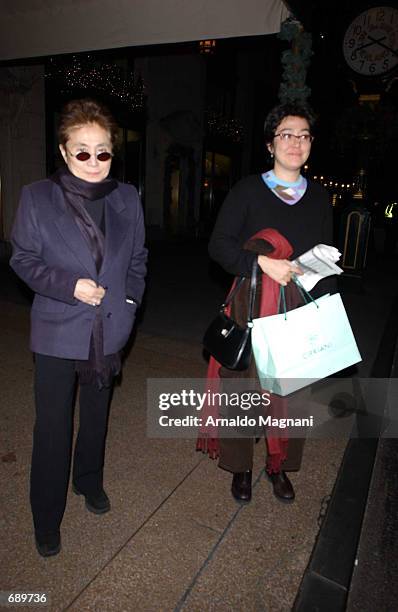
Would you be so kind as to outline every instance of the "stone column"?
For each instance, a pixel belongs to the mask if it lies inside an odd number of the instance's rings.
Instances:
[[[44,74],[44,66],[19,66],[8,68],[0,68],[0,170],[1,184],[0,217],[0,240],[9,240],[10,233],[22,186],[37,180],[45,178],[46,174],[45,119]]]

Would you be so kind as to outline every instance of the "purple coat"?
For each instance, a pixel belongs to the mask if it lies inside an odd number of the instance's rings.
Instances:
[[[131,332],[135,317],[136,305],[125,302],[128,294],[140,303],[144,290],[146,269],[147,251],[144,246],[145,234],[142,209],[136,189],[130,185],[119,183],[117,188],[106,197],[104,209],[106,230],[104,259],[101,269],[97,272],[94,260],[88,246],[66,205],[61,188],[49,179],[24,186],[11,237],[13,252],[10,263],[11,267],[35,293],[31,314],[31,350],[41,354],[70,359],[87,359],[95,313],[95,308],[75,299],[73,295],[78,278],[90,278],[107,290],[101,306],[103,316],[104,348],[105,355],[117,352],[125,345]]]

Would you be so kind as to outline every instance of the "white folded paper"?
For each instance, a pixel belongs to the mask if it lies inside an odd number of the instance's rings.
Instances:
[[[318,244],[308,251],[301,255],[292,262],[296,264],[303,270],[304,274],[296,276],[300,283],[309,292],[321,279],[331,275],[340,275],[343,271],[335,262],[339,260],[341,255],[337,248],[329,245],[322,244]]]

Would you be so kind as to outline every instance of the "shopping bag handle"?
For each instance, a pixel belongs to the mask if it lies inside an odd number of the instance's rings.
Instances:
[[[315,304],[318,309],[320,307],[319,306],[316,301],[306,289],[304,288],[296,274],[295,273],[292,277],[293,283],[294,281],[303,299],[306,304],[311,302],[311,301]]]
[[[281,299],[282,299],[284,311],[284,317],[285,321],[287,319],[286,312],[286,305],[285,288],[281,284],[278,298],[277,313],[280,314],[280,309]]]
[[[302,285],[296,275],[293,275],[292,280],[296,285],[303,299],[306,304],[313,302],[318,309],[320,307],[311,295]],[[279,293],[278,302],[277,313],[280,314],[280,304],[282,299],[283,306],[284,318],[286,321],[287,319],[286,299],[285,292],[285,287],[281,284]]]

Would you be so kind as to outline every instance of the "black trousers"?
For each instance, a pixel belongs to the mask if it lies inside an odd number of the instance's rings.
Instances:
[[[76,384],[75,361],[35,354],[35,392],[36,418],[33,435],[33,443],[30,497],[35,531],[43,534],[59,529],[65,509],[72,451],[74,399]],[[80,425],[74,452],[73,471],[73,482],[81,492],[87,494],[99,492],[103,486],[103,468],[111,388],[100,389],[91,385],[80,385]]]

